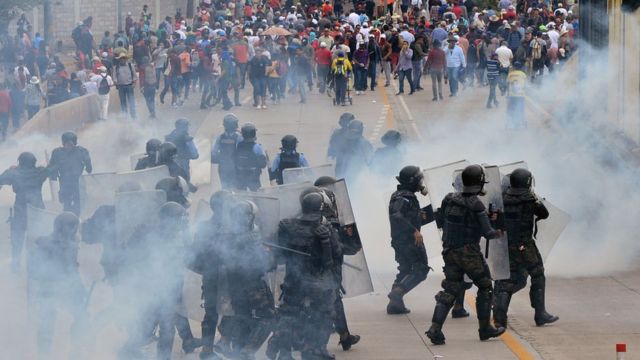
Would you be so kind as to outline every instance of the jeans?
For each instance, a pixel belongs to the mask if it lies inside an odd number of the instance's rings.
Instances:
[[[283,95],[280,86],[280,78],[274,77],[269,77],[267,80],[268,87],[271,97],[272,100],[274,101],[283,99]]]
[[[457,67],[447,67],[447,71],[450,90],[451,97],[452,96],[456,96],[458,91],[458,82],[459,68]]]
[[[494,77],[490,77],[492,78],[489,78],[489,83],[490,89],[489,96],[487,102],[487,106],[491,105],[492,102],[495,105],[497,105],[496,88],[498,81],[498,79]]]
[[[430,69],[430,74],[432,82],[432,85],[433,99],[443,98],[442,81],[444,73],[445,72],[441,69],[437,69],[439,70],[432,69],[431,71]]]
[[[422,60],[417,60],[419,61],[412,61],[413,83],[413,88],[416,89],[421,88],[421,84],[420,83],[422,75]]]
[[[156,118],[155,105],[156,85],[151,85],[149,86],[144,86],[143,89],[143,93],[148,110],[151,118]]]
[[[330,70],[330,66],[328,65],[324,65],[318,64],[317,68],[319,89],[320,93],[324,93],[326,89],[327,76],[328,76]]]
[[[470,86],[474,86],[475,82],[476,66],[478,65],[475,63],[468,63],[467,66],[467,78]]]
[[[508,121],[507,128],[512,129],[526,129],[527,125],[525,119],[525,101],[524,97],[520,96],[509,96],[507,100],[507,117]]]
[[[182,83],[184,87],[184,100],[188,99],[190,91],[191,80],[192,74],[191,72],[187,72],[182,74]]]
[[[202,90],[201,101],[201,107],[206,107],[204,106],[210,105],[210,102],[214,95],[214,81],[211,75],[201,77]]]
[[[368,76],[370,79],[370,89],[373,91],[377,85],[376,83],[377,73],[377,69],[376,62],[372,61],[370,61],[368,69]],[[366,83],[365,86],[366,88]]]
[[[355,66],[354,67],[354,75],[355,79],[354,83],[355,90],[359,91],[363,91],[366,90],[367,86],[367,69],[364,67],[357,65]]]
[[[29,121],[31,119],[32,119],[35,114],[40,110],[40,106],[38,105],[27,105],[26,107]]]
[[[402,93],[404,92],[404,80],[406,76],[406,78],[410,87],[410,92],[412,93],[414,92],[414,88],[412,76],[412,69],[408,69],[404,70],[400,70],[398,71],[399,75],[399,92]]]
[[[230,84],[228,79],[225,79],[221,78],[218,83],[219,87],[218,88],[219,92],[218,96],[218,100],[223,102],[223,109],[226,110],[230,109],[233,105],[230,100],[228,94],[228,89]]]
[[[0,114],[0,136],[2,136],[2,141],[6,140],[6,135],[8,126],[9,118],[9,113],[7,112],[3,112],[1,113]]]
[[[15,89],[11,89],[10,93],[12,105],[11,106],[11,110],[13,129],[16,130],[20,127],[20,123],[24,112],[25,104],[24,105],[25,99],[25,91]]]
[[[135,119],[136,117],[136,112],[134,90],[134,86],[131,84],[127,85],[122,85],[118,86],[119,97],[120,99],[121,110],[125,115],[127,112],[127,107],[131,117]]]
[[[383,61],[382,65],[385,76],[385,86],[387,86],[390,84],[391,78],[391,61]]]
[[[160,88],[160,80],[162,76],[163,72],[163,69],[161,68],[156,68],[156,90],[159,90]],[[166,87],[166,84],[165,85]]]
[[[245,83],[246,75],[248,67],[248,63],[238,63],[237,66],[237,70],[239,74],[240,79],[240,87],[242,90],[245,86]]]
[[[347,87],[347,80],[348,80],[346,76],[336,76],[334,82],[335,89],[336,103],[339,104],[345,104],[346,91]]]
[[[307,79],[307,74],[297,74],[296,78],[297,86],[299,92],[300,98],[300,102],[305,104],[306,100],[306,91],[305,82]]]
[[[267,77],[255,77],[249,79],[252,84],[253,88],[253,94],[254,106],[260,105],[262,101],[266,96],[266,83]]]
[[[504,68],[500,67],[499,72],[499,79],[498,86],[503,96],[506,93],[507,89],[507,84],[508,68]]]

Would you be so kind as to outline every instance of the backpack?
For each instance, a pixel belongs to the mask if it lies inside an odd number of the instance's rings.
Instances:
[[[542,57],[542,47],[539,41],[537,40],[535,40],[533,45],[532,48],[532,58],[535,59],[541,59]]]
[[[98,92],[101,95],[105,95],[109,93],[110,91],[110,87],[108,83],[107,76],[101,76],[102,78],[99,85]]]
[[[334,75],[341,76],[345,76],[346,74],[344,62],[344,59],[338,59],[336,62],[336,66],[334,71],[333,72]]]

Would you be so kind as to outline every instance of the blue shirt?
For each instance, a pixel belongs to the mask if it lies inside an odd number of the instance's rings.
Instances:
[[[220,143],[219,145],[221,135],[219,135],[212,146],[211,152],[212,156],[212,159],[216,157],[220,150]],[[236,138],[236,145],[243,140],[242,136],[238,133],[234,131],[230,133],[226,132],[227,136],[235,136]]]
[[[466,68],[466,61],[462,49],[456,44],[453,49],[446,47],[445,52],[447,67],[453,68],[457,68],[461,66]]]
[[[186,148],[188,152],[189,159],[198,159],[199,155],[198,151],[193,141],[194,140],[190,140],[186,142]]]
[[[279,168],[280,158],[281,153],[278,153],[274,158],[270,169],[274,169],[274,170]],[[300,167],[309,167],[309,164],[303,153],[299,153],[299,157]]]

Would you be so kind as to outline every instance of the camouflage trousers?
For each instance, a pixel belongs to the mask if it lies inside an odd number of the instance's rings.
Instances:
[[[509,244],[510,279],[496,281],[495,286],[496,293],[501,292],[506,292],[510,294],[514,294],[526,286],[528,276],[531,276],[531,285],[533,290],[544,286],[545,281],[544,268],[541,255],[535,243],[532,239],[521,244]]]

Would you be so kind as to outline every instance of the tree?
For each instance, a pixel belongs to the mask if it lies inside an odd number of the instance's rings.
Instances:
[[[17,17],[23,12],[29,10],[34,7],[42,4],[44,0],[0,0],[0,34],[8,33],[8,28],[10,21]]]

